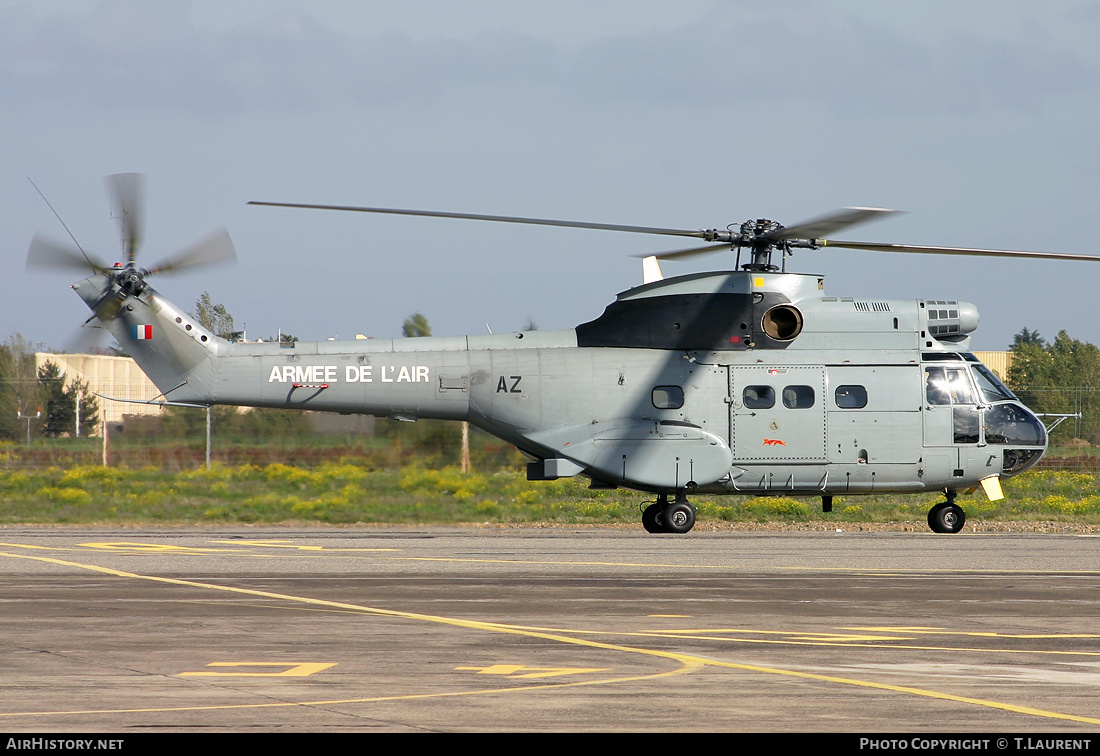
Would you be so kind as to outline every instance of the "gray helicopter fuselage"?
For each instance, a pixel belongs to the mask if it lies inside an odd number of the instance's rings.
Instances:
[[[473,336],[282,343],[231,343],[215,336],[150,288],[129,294],[100,274],[73,286],[97,314],[109,306],[112,315],[101,318],[170,401],[369,414],[408,420],[423,418],[465,420],[512,444],[533,458],[527,474],[537,480],[584,474],[599,486],[620,486],[661,493],[697,492],[805,495],[968,489],[991,477],[1003,478],[1034,465],[1047,447],[1042,423],[968,352],[969,334],[977,325],[977,308],[962,302],[868,300],[825,296],[819,276],[738,271],[681,276],[623,291],[599,318],[572,329]]]

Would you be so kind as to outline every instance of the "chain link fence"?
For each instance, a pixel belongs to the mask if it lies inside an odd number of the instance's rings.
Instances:
[[[1051,388],[1016,387],[1015,392],[1028,407],[1039,414],[1050,431],[1050,446],[1038,468],[1094,473],[1100,474],[1100,387],[1082,386]],[[24,445],[29,423],[18,418],[17,411],[33,414],[35,409],[34,396],[36,384],[33,380],[0,379],[0,393],[7,394],[6,406],[0,409],[12,416],[0,425],[8,441]],[[98,377],[88,382],[92,391],[118,399],[148,401],[158,394],[156,388],[142,375],[136,380],[127,375],[127,380],[109,380]],[[159,416],[162,410],[158,407],[99,398],[100,417],[119,426],[140,423],[139,415]],[[178,439],[165,434],[163,440],[157,437],[158,422],[141,432],[143,443],[149,445],[178,443]],[[31,436],[37,440],[40,421],[30,420]],[[323,429],[317,428],[315,432],[325,434]],[[1057,415],[1070,415],[1060,419]]]
[[[1038,414],[1050,432],[1048,451],[1038,468],[1094,473],[1100,473],[1100,387],[1077,386],[1050,388],[1018,388],[1014,391],[1026,405]]]

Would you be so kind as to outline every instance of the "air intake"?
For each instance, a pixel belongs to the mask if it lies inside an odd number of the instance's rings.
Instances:
[[[954,337],[968,334],[976,330],[979,320],[977,308],[973,304],[951,300],[925,300],[920,303],[922,310],[922,324],[929,335],[935,338]]]

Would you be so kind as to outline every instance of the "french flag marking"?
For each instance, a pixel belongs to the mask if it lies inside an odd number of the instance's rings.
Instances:
[[[153,325],[131,325],[131,335],[133,339],[142,340],[152,339],[153,337],[152,333],[153,329]]]

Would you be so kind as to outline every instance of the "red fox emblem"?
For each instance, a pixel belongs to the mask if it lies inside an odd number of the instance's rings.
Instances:
[[[763,441],[763,445],[768,446],[784,446],[786,445],[785,441],[777,439],[769,439],[765,438]]]

